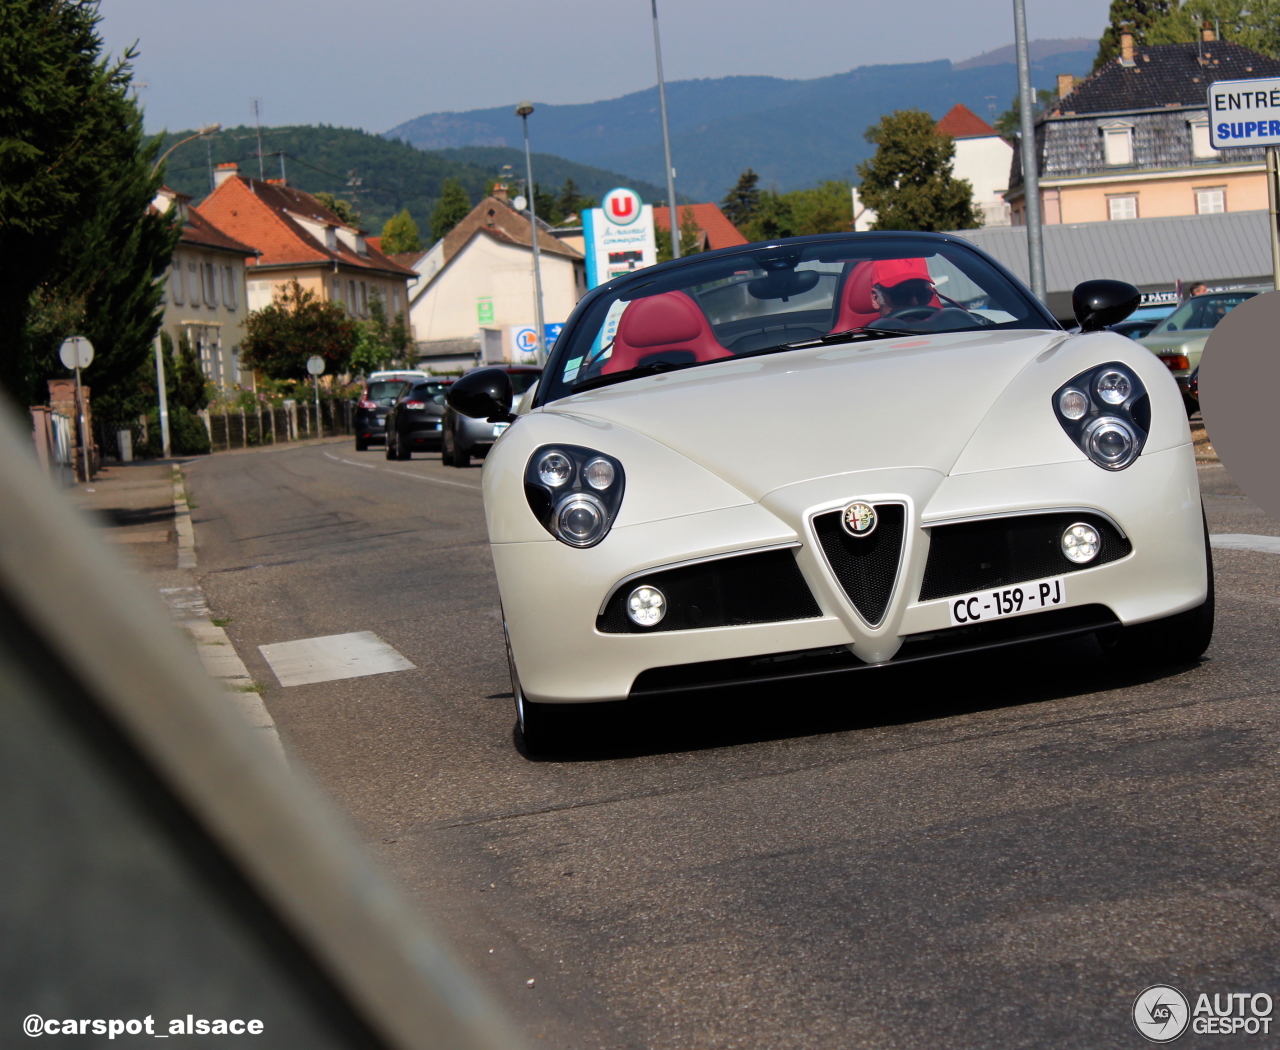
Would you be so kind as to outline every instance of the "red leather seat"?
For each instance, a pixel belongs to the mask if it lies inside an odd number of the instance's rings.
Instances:
[[[852,270],[846,277],[841,292],[841,300],[832,332],[840,332],[866,326],[882,316],[872,303],[871,296],[873,262],[868,260],[853,264]]]
[[[695,361],[705,361],[734,356],[716,340],[707,318],[695,301],[683,291],[672,291],[633,301],[623,312],[616,332],[611,355],[602,368],[602,373],[625,371],[638,366],[644,358],[660,353],[674,351],[691,353]]]

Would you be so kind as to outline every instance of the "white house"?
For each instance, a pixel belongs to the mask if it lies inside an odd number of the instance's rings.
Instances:
[[[515,210],[501,187],[485,198],[448,234],[424,253],[395,256],[396,261],[415,270],[421,278],[410,294],[409,314],[423,363],[445,365],[468,358],[496,360],[498,339],[504,361],[518,359],[511,341],[513,328],[534,325],[536,317],[531,234],[528,213]],[[554,237],[542,223],[538,230],[545,324],[563,323],[586,290],[585,263],[580,252]]]

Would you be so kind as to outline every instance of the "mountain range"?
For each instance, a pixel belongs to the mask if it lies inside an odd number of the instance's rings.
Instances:
[[[855,166],[874,151],[863,135],[883,115],[897,109],[920,108],[939,118],[957,102],[990,120],[1010,105],[1018,86],[1011,45],[960,63],[948,61],[862,66],[845,73],[802,80],[753,75],[677,81],[667,84],[668,110],[678,194],[696,200],[719,200],[748,166],[760,174],[762,185],[784,191],[813,185],[825,179],[856,179]],[[574,105],[539,104],[529,119],[530,137],[539,151],[660,185],[664,180],[657,87],[608,100]],[[459,112],[428,113],[391,129],[384,134],[430,152],[472,147],[509,148],[520,143],[521,128],[511,106]],[[1055,88],[1057,73],[1088,74],[1098,45],[1092,39],[1032,41],[1032,79],[1036,88]]]

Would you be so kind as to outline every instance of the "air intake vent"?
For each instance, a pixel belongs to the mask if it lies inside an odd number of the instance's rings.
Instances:
[[[1131,545],[1110,522],[1098,516],[1079,512],[1054,513],[1009,517],[932,527],[928,559],[919,599],[925,601],[1025,582],[1087,569],[1122,558],[1131,552]],[[1071,562],[1062,554],[1060,544],[1063,531],[1074,522],[1086,522],[1096,529],[1102,541],[1098,557],[1084,566]]]
[[[850,536],[841,525],[842,511],[829,512],[813,518],[814,528],[829,565],[846,594],[862,618],[871,626],[878,626],[885,616],[898,573],[904,534],[905,506],[897,503],[875,504],[878,521],[874,531],[863,537]]]
[[[792,549],[782,549],[735,556],[654,572],[629,580],[612,595],[597,622],[597,629],[604,633],[646,633],[817,618],[822,614],[799,569]],[[635,588],[646,585],[660,589],[667,601],[668,613],[655,627],[642,627],[632,622],[626,613],[626,599]]]

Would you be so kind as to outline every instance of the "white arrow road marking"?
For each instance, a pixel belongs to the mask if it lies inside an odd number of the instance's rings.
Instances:
[[[1219,549],[1248,550],[1266,553],[1280,554],[1280,537],[1262,535],[1242,534],[1211,534],[1210,539],[1211,547]]]
[[[412,669],[414,665],[372,632],[366,631],[269,644],[258,646],[282,686],[303,685]]]

